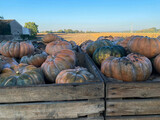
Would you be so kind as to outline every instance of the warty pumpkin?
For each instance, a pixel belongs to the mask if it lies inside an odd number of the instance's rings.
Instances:
[[[111,46],[114,44],[112,42],[106,39],[102,39],[104,40],[98,40],[88,44],[88,46],[86,47],[86,51],[90,57],[91,56],[92,56],[95,50],[98,48],[105,46]]]
[[[32,85],[43,84],[44,82],[44,77],[42,72],[40,68],[36,68],[35,66],[31,65],[29,65],[21,63],[21,64],[13,66],[10,68],[5,68],[3,69],[1,74],[0,75],[0,86],[21,86]]]
[[[94,61],[97,65],[101,65],[101,64],[103,61],[104,60],[109,57],[111,56],[120,57],[126,56],[126,52],[124,48],[120,46],[116,45],[112,45],[114,46],[106,46],[96,49],[94,53],[93,52],[93,57],[92,57]]]
[[[24,41],[20,42],[22,41],[3,41],[0,46],[0,48],[1,54],[7,57],[11,57],[20,58],[26,55],[32,54],[34,51],[34,47],[31,42]]]
[[[45,50],[46,52],[47,53],[51,55],[56,52],[60,51],[64,49],[72,49],[72,46],[69,42],[65,41],[56,41],[48,43]]]
[[[41,66],[42,70],[43,70],[44,74],[48,81],[54,83],[57,76],[61,71],[67,69],[74,68],[76,63],[76,57],[75,53],[71,50],[67,49],[63,49],[65,50],[62,50],[58,52],[53,54],[54,55],[49,55],[46,60]]]
[[[105,76],[119,80],[131,82],[132,81],[144,81],[148,79],[152,72],[152,65],[149,59],[146,57],[142,55],[138,54],[130,53],[132,54],[127,55],[127,57],[114,57],[112,56],[104,60],[101,65],[101,71]]]
[[[74,69],[69,69],[63,70],[57,75],[56,79],[56,83],[60,84],[61,83],[76,83],[89,82],[93,82],[94,76],[94,75],[89,72],[88,71],[86,68],[81,67],[77,67]]]
[[[130,51],[134,53],[139,53],[149,58],[155,57],[156,55],[160,54],[160,40],[156,38],[150,38],[146,36],[147,37],[140,36],[136,36],[138,37],[133,37],[128,43],[127,45]]]

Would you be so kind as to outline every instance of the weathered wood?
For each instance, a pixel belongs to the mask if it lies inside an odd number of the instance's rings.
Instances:
[[[104,85],[101,83],[91,83],[87,84],[77,84],[73,85],[69,84],[64,85],[54,85],[56,84],[51,85],[47,85],[31,87],[8,87],[0,88],[0,103],[20,102],[37,101],[53,101],[71,100],[86,99],[103,98],[104,96]]]
[[[142,82],[144,83],[107,83],[106,88],[107,88],[106,91],[106,98],[131,98],[136,97],[143,98],[160,97],[160,83],[148,83]]]
[[[107,100],[106,103],[106,116],[112,116],[129,115],[143,115],[160,114],[160,99],[142,99],[138,100],[132,99],[134,100]]]
[[[130,117],[126,116],[128,117],[124,116],[112,117],[106,117],[106,120],[160,120],[160,115],[151,115],[149,116],[128,116]]]
[[[0,107],[0,119],[5,119],[3,118],[10,119],[31,119],[29,120],[38,119],[51,119],[70,118],[77,118],[81,116],[86,116],[92,114],[99,113],[104,111],[104,101],[102,100],[97,101],[97,100],[95,101],[77,101],[59,102],[48,102],[32,103],[14,104],[1,104]]]

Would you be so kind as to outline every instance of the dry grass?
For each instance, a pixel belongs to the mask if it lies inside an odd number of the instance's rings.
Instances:
[[[72,40],[74,41],[79,45],[83,42],[90,39],[90,40],[94,40],[95,41],[98,37],[103,36],[108,36],[110,35],[114,37],[128,37],[134,35],[146,36],[155,38],[159,36],[160,34],[158,33],[67,33],[69,34],[61,33],[57,33],[57,35],[58,35],[69,41]],[[38,33],[38,37],[44,37],[42,36],[48,33],[45,33],[41,34],[43,33]]]

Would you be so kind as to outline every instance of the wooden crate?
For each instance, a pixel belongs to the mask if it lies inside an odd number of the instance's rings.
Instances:
[[[52,119],[75,120],[104,120],[104,117],[102,115],[105,109],[104,102],[104,85],[103,81],[100,76],[97,72],[95,67],[91,64],[84,54],[76,53],[78,54],[76,56],[78,60],[76,65],[88,68],[89,71],[94,74],[96,78],[94,82],[83,83],[63,84],[46,84],[34,86],[28,86],[22,87],[18,86],[12,87],[1,87],[0,90],[0,120],[25,120],[43,119],[49,120],[47,119]]]
[[[100,72],[100,68],[98,68],[88,54],[85,55],[88,57],[88,58],[96,68],[97,70],[101,75],[105,82],[105,99],[106,103],[105,104],[106,110],[105,115],[106,115],[105,119],[108,120],[160,120],[160,91],[159,93],[160,87],[160,76],[158,75],[152,75],[147,81],[143,82],[122,82],[122,81],[111,78],[108,78],[105,76]],[[80,49],[81,53],[84,53],[81,51]]]

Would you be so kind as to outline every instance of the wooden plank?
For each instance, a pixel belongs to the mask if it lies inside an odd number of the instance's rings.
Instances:
[[[128,116],[130,117],[126,116],[128,117],[124,116],[112,117],[106,117],[106,120],[160,120],[160,115],[151,115],[149,116]]]
[[[106,116],[112,116],[129,115],[141,115],[160,114],[160,99],[142,99],[138,100],[132,99],[134,100],[107,100],[106,103]]]
[[[55,119],[73,118],[77,118],[81,116],[86,116],[91,114],[100,113],[104,111],[104,101],[102,100],[96,100],[94,101],[78,101],[60,102],[48,102],[32,103],[14,104],[1,104],[0,107],[0,119],[17,119],[15,120],[22,119],[31,119],[29,120],[38,119]]]
[[[106,98],[129,98],[136,97],[143,98],[160,97],[160,83],[140,83],[136,82],[138,83],[107,83],[106,88],[107,88],[106,91]]]
[[[72,85],[68,84],[64,85],[54,85],[56,84],[50,85],[37,86],[31,87],[33,86],[27,87],[8,87],[0,88],[0,103],[20,102],[37,101],[51,101],[66,100],[70,100],[87,99],[104,98],[104,85],[101,83],[93,83],[88,84],[76,84]]]

